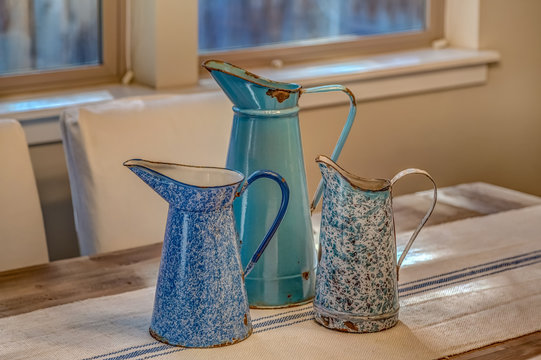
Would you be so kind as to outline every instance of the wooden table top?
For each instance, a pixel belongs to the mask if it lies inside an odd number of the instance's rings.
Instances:
[[[8,271],[0,272],[0,318],[24,313],[53,306],[155,286],[161,253],[161,243],[136,248],[86,257],[82,257],[57,261],[46,264]],[[541,204],[541,198],[507,189],[483,183],[470,183],[440,189],[438,193],[438,204],[427,226],[444,223],[466,218],[484,216],[489,214]],[[528,359],[541,354],[541,331],[451,357],[455,359]],[[431,191],[396,197],[393,202],[397,232],[414,230],[431,203]]]

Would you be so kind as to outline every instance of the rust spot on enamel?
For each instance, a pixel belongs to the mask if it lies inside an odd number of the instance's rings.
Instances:
[[[245,338],[233,338],[229,341],[227,341],[222,343],[209,346],[201,347],[184,346],[182,345],[170,343],[168,340],[163,337],[162,337],[155,332],[151,329],[149,329],[149,332],[152,337],[157,340],[163,343],[173,346],[175,346],[183,348],[214,348],[226,346],[230,345],[235,344],[245,339]],[[252,333],[251,328],[246,338],[249,337]],[[245,324],[247,324],[247,318],[245,313]]]
[[[252,77],[256,79],[260,79],[261,78],[260,76],[253,73],[249,71],[245,70],[244,71],[244,72],[247,76]]]
[[[345,321],[344,324],[345,326],[354,331],[358,331],[358,327],[356,325],[349,321]]]
[[[355,103],[356,101],[355,95],[353,93],[349,88],[345,88],[345,92],[351,97],[353,102]]]
[[[329,318],[327,317],[322,316],[320,317],[325,326],[328,326],[330,322],[329,323]]]
[[[291,296],[293,295],[289,294],[288,293],[287,298],[291,298]]]
[[[151,329],[149,327],[149,332],[152,337],[157,340],[164,343],[171,345],[167,340],[159,335]]]
[[[281,103],[290,97],[290,92],[282,90],[276,89],[269,89],[265,94],[271,97],[276,98],[279,103]]]
[[[244,317],[244,325],[247,326],[248,324],[247,314],[245,314]]]
[[[239,342],[241,339],[234,338],[230,340],[232,341],[227,341],[223,343],[210,346],[208,347],[211,348],[216,348],[231,345]]]
[[[302,275],[302,277],[306,280],[310,279],[309,278],[309,272],[303,272]]]

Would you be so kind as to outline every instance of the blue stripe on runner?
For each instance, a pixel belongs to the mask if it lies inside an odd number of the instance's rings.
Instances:
[[[149,343],[141,345],[129,347],[118,351],[112,352],[105,354],[100,355],[88,358],[81,359],[84,360],[93,360],[108,356],[114,355],[116,354],[130,350],[131,350],[158,344],[156,343],[158,342],[151,342],[153,343]]]
[[[308,316],[307,318],[295,321],[290,323],[279,325],[273,327],[262,329],[256,330],[252,333],[255,333],[253,334],[260,333],[272,330],[279,328],[285,327],[304,322],[314,320],[313,312],[311,312]],[[177,348],[161,353],[152,355],[137,359],[138,360],[145,360],[162,356],[172,353],[179,352],[179,351],[188,350],[188,348]]]
[[[104,358],[104,360],[122,360],[131,359],[135,357],[151,353],[157,352],[171,348],[170,345],[163,344],[158,342],[155,343],[160,345],[152,348],[141,350],[134,351],[129,353],[112,357]]]
[[[450,283],[440,285],[432,288],[420,290],[420,291],[410,293],[399,296],[402,297],[406,297],[426,292],[453,285],[466,282],[472,280],[477,279],[504,272],[527,266],[533,265],[541,262],[540,260],[529,263],[521,264],[510,268],[502,269],[487,274],[483,274],[475,277],[461,280]]]
[[[449,282],[458,279],[497,269],[514,265],[541,258],[541,254],[536,255],[521,259],[502,263],[475,270],[472,270],[462,274],[458,274],[451,276],[445,277],[437,280],[433,280],[411,286],[407,287],[399,287],[399,294],[401,293],[419,289],[430,286]]]
[[[278,325],[270,328],[262,329],[254,331],[254,333],[259,333],[268,331],[284,327],[293,325],[299,323],[309,321],[314,319],[313,312],[310,317],[286,324]]]
[[[457,270],[428,277],[400,284],[403,285],[401,286],[417,283],[436,278],[449,275],[468,270],[474,269],[480,267],[497,263],[504,261],[516,259],[522,257],[531,255],[537,253],[541,253],[541,249],[533,251],[510,257],[504,258],[489,262],[472,266],[467,267]]]
[[[310,304],[297,307],[295,310],[292,310],[284,312],[278,314],[270,315],[253,319],[252,318],[252,323],[254,323],[258,322],[262,320],[269,319],[282,316],[286,314],[297,312],[304,311],[311,308],[312,306],[311,302]]]
[[[297,314],[289,315],[282,317],[282,318],[270,320],[265,322],[254,325],[253,326],[254,329],[268,326],[293,320],[298,319],[309,314],[314,313],[312,312],[314,311],[310,310],[309,311]]]

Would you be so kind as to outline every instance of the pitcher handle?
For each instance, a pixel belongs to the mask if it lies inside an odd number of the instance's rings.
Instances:
[[[268,170],[258,170],[251,174],[246,181],[239,192],[237,192],[236,197],[240,197],[249,185],[256,180],[260,178],[268,178],[275,181],[280,187],[282,195],[281,204],[276,217],[273,223],[262,241],[244,270],[244,276],[248,275],[251,271],[256,263],[259,259],[275,233],[285,214],[289,200],[289,188],[284,178],[272,171]]]
[[[350,106],[348,117],[340,136],[331,156],[331,159],[336,162],[341,152],[353,124],[356,113],[356,100],[354,94],[347,87],[340,85],[328,85],[309,88],[303,90],[304,93],[316,93],[336,91],[340,91],[345,93],[349,96]],[[323,189],[323,179],[321,179],[319,183],[310,207],[311,214],[317,206],[321,198]]]
[[[400,267],[405,257],[417,236],[420,231],[423,227],[432,213],[435,207],[437,200],[437,188],[436,184],[434,180],[429,173],[423,170],[413,168],[409,168],[400,172],[394,176],[391,180],[391,187],[400,179],[405,176],[414,174],[418,174],[426,176],[432,183],[434,188],[432,204],[427,212],[416,229],[411,236],[402,253],[397,263],[397,280]]]

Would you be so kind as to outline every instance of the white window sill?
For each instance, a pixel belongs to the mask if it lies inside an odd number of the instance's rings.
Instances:
[[[422,49],[348,59],[337,62],[325,62],[292,66],[279,69],[250,69],[253,73],[278,81],[301,83],[304,87],[328,84],[341,84],[347,86],[355,95],[357,101],[365,101],[389,97],[443,89],[482,84],[487,82],[488,78],[487,69],[489,64],[499,61],[500,57],[497,51],[482,51],[454,48],[439,49]],[[347,102],[347,97],[339,93],[325,93],[318,96],[301,97],[301,106],[306,107],[333,105],[343,102]],[[217,87],[212,79],[205,79],[201,81],[202,86],[208,89]]]
[[[299,83],[305,87],[318,85],[339,83],[347,86],[352,90],[358,101],[364,101],[465,86],[479,85],[488,82],[488,64],[499,61],[499,54],[494,51],[482,51],[452,48],[438,50],[423,49],[325,62],[283,67],[279,69],[250,69],[250,71],[274,80]],[[14,118],[20,120],[26,133],[29,144],[36,144],[60,140],[60,130],[58,124],[58,116],[65,108],[130,96],[161,93],[196,93],[220,90],[211,78],[206,78],[201,80],[199,85],[192,88],[178,89],[156,90],[139,85],[122,86],[117,84],[105,86],[26,96],[20,96],[0,101],[0,118]],[[328,93],[317,96],[302,97],[300,105],[304,108],[335,105],[347,102],[347,98],[341,93]]]

